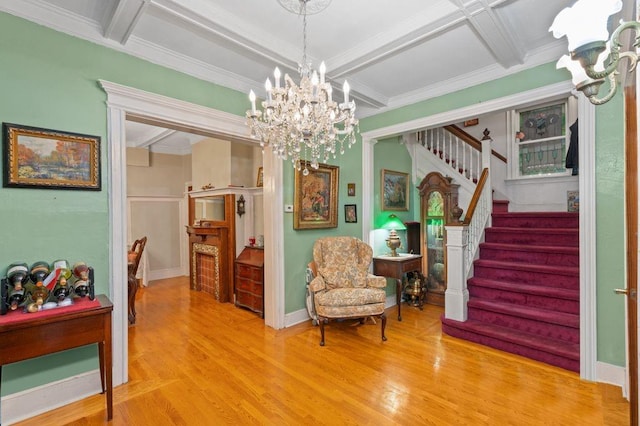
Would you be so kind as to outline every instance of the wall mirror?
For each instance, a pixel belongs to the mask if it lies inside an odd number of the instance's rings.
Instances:
[[[195,198],[194,219],[196,222],[203,221],[225,221],[225,198],[223,194],[219,196],[214,196]]]

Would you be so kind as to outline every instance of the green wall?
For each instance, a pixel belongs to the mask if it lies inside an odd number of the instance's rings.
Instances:
[[[0,188],[0,217],[3,224],[0,270],[13,261],[32,262],[65,258],[71,262],[83,260],[96,268],[96,284],[98,293],[108,293],[108,261],[109,249],[108,190],[106,95],[96,81],[102,79],[241,115],[247,108],[246,94],[218,86],[46,28],[0,12],[0,94],[0,121],[94,135],[102,137],[102,192]],[[623,298],[612,296],[613,289],[624,282],[623,210],[622,197],[623,176],[621,100],[619,95],[616,100],[597,109],[598,142],[597,171],[598,360],[624,366],[624,315]],[[340,166],[338,227],[334,229],[293,231],[293,214],[284,214],[286,313],[304,309],[305,284],[304,275],[306,264],[311,260],[313,243],[318,237],[328,235],[351,235],[362,238],[362,180],[361,147],[359,143],[329,164]],[[361,120],[362,132],[462,107],[565,80],[566,76],[549,64],[517,74]],[[96,349],[89,347],[7,366],[3,370],[1,395],[6,395],[94,369],[97,365]],[[374,214],[379,215],[379,189],[380,169],[411,170],[406,149],[399,149],[384,141],[375,148],[374,186],[375,190]],[[288,162],[284,166],[284,203],[293,204],[293,170]],[[358,208],[358,223],[344,223],[344,204],[356,204]],[[347,183],[356,183],[356,197],[346,196]],[[410,204],[415,207],[417,198],[413,189]],[[403,220],[413,219],[411,210]]]
[[[108,171],[108,156],[106,95],[96,80],[102,79],[241,115],[247,108],[247,95],[227,89],[40,26],[0,12],[0,121],[19,124],[101,136],[102,192],[0,188],[0,217],[2,224],[0,255],[0,274],[4,274],[6,266],[15,261],[23,261],[31,264],[39,260],[52,261],[63,257],[72,263],[82,260],[95,268],[97,292],[108,294],[109,264]],[[3,368],[1,395],[6,395],[97,368],[97,348],[89,347],[10,365]]]
[[[626,288],[624,269],[625,271],[624,190],[624,118],[622,103],[622,97],[619,93],[614,100],[596,108],[596,217],[597,271],[596,275],[597,289],[597,319],[598,361],[621,366],[625,366],[625,298],[614,293],[614,288]]]

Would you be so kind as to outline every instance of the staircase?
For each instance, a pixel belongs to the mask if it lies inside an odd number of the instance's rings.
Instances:
[[[467,282],[469,294],[468,319],[465,323],[442,318],[443,331],[447,334],[547,363],[579,373],[580,360],[579,281],[579,236],[578,213],[555,212],[547,213],[506,212],[506,204],[494,204],[491,227],[485,230],[485,242],[480,245],[480,256],[474,263],[474,276]]]

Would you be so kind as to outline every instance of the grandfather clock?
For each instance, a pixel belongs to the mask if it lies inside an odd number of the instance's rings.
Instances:
[[[452,221],[452,210],[458,203],[458,184],[452,183],[452,178],[436,172],[430,172],[422,181],[418,187],[421,200],[421,237],[420,242],[422,250],[422,271],[427,283],[426,303],[444,306],[444,295],[447,283],[446,250],[446,237],[445,226]]]

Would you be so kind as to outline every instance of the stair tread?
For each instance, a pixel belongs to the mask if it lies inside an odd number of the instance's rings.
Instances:
[[[447,319],[443,317],[442,322],[452,327],[463,329],[494,338],[554,354],[563,356],[570,359],[579,360],[580,352],[580,344],[553,339],[526,332],[511,329],[501,326],[470,319],[464,322]]]
[[[573,246],[551,246],[528,244],[500,243],[484,242],[480,244],[481,248],[486,248],[515,251],[524,251],[547,252],[570,254],[579,254],[579,247]]]
[[[538,228],[534,227],[512,227],[496,226],[492,226],[488,228],[487,227],[486,231],[498,232],[503,233],[531,233],[546,234],[550,233],[555,234],[572,234],[579,233],[579,228],[556,228],[542,227]]]
[[[491,214],[501,217],[520,217],[518,218],[527,217],[550,217],[579,218],[579,212],[497,212]]]
[[[526,284],[517,282],[510,282],[478,277],[473,277],[468,281],[471,285],[491,288],[510,291],[511,292],[540,295],[571,300],[579,300],[579,290],[556,287]]]
[[[471,298],[468,303],[468,308],[477,308],[533,320],[575,328],[579,328],[580,324],[579,315],[555,311],[551,311],[547,309],[494,301],[487,300],[483,299]]]
[[[474,261],[474,265],[499,268],[504,269],[516,269],[547,273],[554,273],[560,275],[579,275],[579,267],[567,266],[545,265],[526,263],[484,259],[478,259]]]

